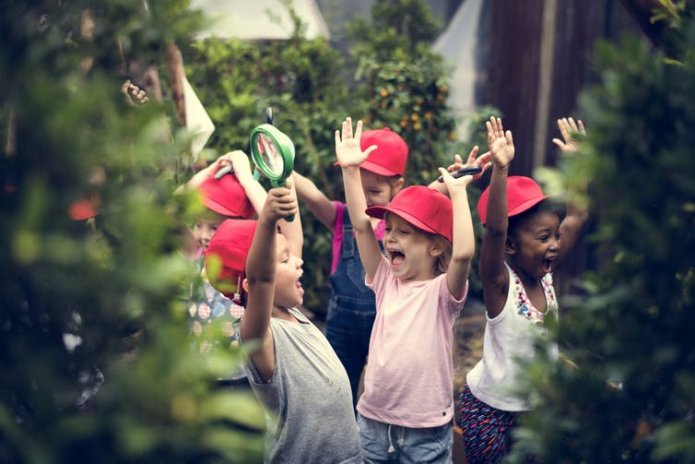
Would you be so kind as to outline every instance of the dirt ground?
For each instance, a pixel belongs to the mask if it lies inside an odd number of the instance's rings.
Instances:
[[[481,302],[469,300],[466,304],[454,327],[454,391],[459,392],[465,380],[465,374],[482,358],[483,335],[485,324],[484,308]]]
[[[466,374],[482,357],[483,336],[485,324],[484,308],[482,303],[471,299],[467,301],[461,314],[454,325],[454,388],[455,400],[459,399],[458,395],[465,381]],[[452,460],[453,464],[466,464],[460,428],[455,425],[454,432],[454,442]],[[455,409],[455,414],[459,413]]]

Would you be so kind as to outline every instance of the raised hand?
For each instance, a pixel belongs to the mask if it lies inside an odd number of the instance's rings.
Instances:
[[[562,118],[557,120],[558,127],[562,136],[562,140],[558,138],[553,138],[552,142],[559,147],[561,151],[568,153],[574,152],[578,149],[576,142],[571,135],[574,133],[579,133],[586,135],[585,127],[581,120],[577,120],[577,122],[571,117],[567,118]]]
[[[500,118],[491,117],[486,123],[488,148],[495,166],[502,168],[507,167],[514,158],[515,151],[512,134],[509,130],[505,132]]]
[[[145,104],[149,102],[149,98],[145,90],[136,85],[129,79],[125,80],[121,87],[121,91],[125,97],[128,104],[132,106],[139,106]]]
[[[337,160],[341,167],[357,167],[367,158],[369,154],[375,150],[378,146],[374,145],[369,147],[363,152],[361,149],[360,144],[362,129],[362,121],[358,121],[353,137],[352,122],[350,116],[342,122],[342,132],[336,130],[335,135],[335,143]]]
[[[468,166],[474,166],[479,167],[483,170],[481,172],[473,176],[473,180],[476,180],[482,176],[485,172],[492,164],[492,155],[489,151],[484,153],[478,157],[479,148],[476,144],[470,152],[466,164]]]
[[[235,175],[240,181],[243,179],[249,178],[253,176],[250,164],[249,157],[244,151],[240,150],[235,150],[224,155],[229,161]]]
[[[260,215],[268,220],[275,222],[286,217],[294,215],[298,212],[298,206],[296,196],[291,192],[292,180],[288,179],[285,186],[270,189],[263,209]]]
[[[219,157],[209,165],[203,170],[209,175],[214,175],[216,179],[220,179],[224,175],[235,171],[233,164],[233,157],[240,153],[242,156],[248,157],[240,150],[234,150],[236,151],[229,152]],[[240,170],[242,167],[240,165]]]
[[[454,163],[447,167],[447,171],[455,178],[457,178],[467,174],[465,171],[466,168],[476,167],[482,169],[477,173],[473,173],[473,180],[477,180],[491,165],[490,159],[492,155],[488,152],[484,153],[480,158],[477,158],[477,154],[479,150],[479,146],[474,146],[469,155],[466,164],[463,164],[460,155],[456,154],[454,159]],[[443,182],[443,177],[439,175],[438,182]]]

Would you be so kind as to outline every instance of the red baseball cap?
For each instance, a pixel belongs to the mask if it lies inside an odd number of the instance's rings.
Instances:
[[[451,242],[453,231],[453,215],[452,204],[449,198],[433,189],[423,186],[411,186],[400,191],[387,206],[374,206],[367,208],[366,213],[370,216],[382,219],[387,211],[397,215],[419,229],[442,236]]]
[[[507,180],[507,201],[508,217],[514,216],[528,210],[548,197],[543,193],[541,188],[533,179],[523,176],[510,176]],[[482,223],[486,223],[487,206],[489,197],[489,190],[489,186],[482,192],[477,205],[478,214]]]
[[[361,141],[360,146],[363,151],[373,145],[378,146],[359,167],[376,174],[389,177],[394,176],[404,176],[408,154],[408,148],[404,140],[396,133],[387,128],[364,131],[361,136]],[[340,164],[335,161],[334,165]]]
[[[231,219],[226,219],[218,228],[214,234],[205,252],[205,271],[208,279],[212,286],[229,298],[233,298],[239,278],[244,276],[247,256],[252,243],[257,223],[257,220]]]
[[[199,187],[199,191],[201,195],[203,204],[209,209],[224,216],[233,217],[237,217],[247,219],[253,217],[255,210],[247,197],[244,189],[233,174],[227,174],[218,179],[213,176],[208,177]]]

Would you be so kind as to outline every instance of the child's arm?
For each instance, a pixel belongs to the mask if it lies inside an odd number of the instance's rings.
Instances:
[[[266,202],[267,193],[261,184],[253,176],[248,155],[244,152],[240,150],[235,150],[224,155],[220,158],[225,163],[220,166],[220,168],[228,164],[232,164],[233,174],[237,179],[244,190],[247,197],[257,213],[260,214]]]
[[[582,228],[588,217],[588,212],[586,208],[581,206],[582,200],[578,198],[582,196],[586,189],[586,185],[579,185],[570,178],[570,184],[568,189],[567,208],[565,217],[560,225],[560,246],[558,260],[562,260],[577,242]],[[558,119],[557,123],[562,136],[562,140],[554,137],[553,142],[559,147],[561,151],[567,154],[571,154],[576,152],[578,147],[572,137],[572,133],[579,133],[586,135],[585,127],[581,120],[575,121],[571,118],[566,118]]]
[[[216,174],[219,170],[228,165],[232,164],[231,158],[231,154],[236,152],[230,152],[219,157],[209,165],[196,173],[188,182],[177,189],[175,193],[181,193],[184,189],[190,191],[195,190],[209,177]]]
[[[474,178],[479,178],[480,174],[474,176],[468,175],[454,179],[447,169],[439,168],[440,172],[448,194],[452,201],[453,217],[453,232],[452,255],[447,274],[447,285],[450,293],[457,299],[461,298],[465,289],[473,257],[475,252],[475,245],[473,225],[468,200],[467,187]],[[471,153],[474,161],[478,149],[477,145]],[[460,155],[455,155],[455,164],[460,163]]]
[[[289,187],[279,187],[269,191],[266,203],[260,215],[251,247],[246,262],[246,283],[248,295],[246,309],[240,325],[242,340],[247,341],[257,340],[261,343],[249,356],[263,380],[267,381],[272,378],[275,368],[274,344],[270,328],[270,320],[274,304],[275,277],[277,261],[276,246],[277,223],[286,216],[297,213],[297,204],[296,200]]]
[[[330,229],[333,229],[336,216],[336,210],[334,205],[330,199],[322,192],[317,188],[313,181],[294,171],[295,186],[299,199],[305,202],[310,212],[323,224]]]
[[[335,130],[336,153],[342,172],[349,215],[355,231],[360,258],[364,267],[367,280],[372,281],[382,256],[368,216],[365,212],[367,206],[362,185],[359,166],[377,146],[371,146],[363,152],[360,147],[360,141],[362,129],[362,122],[358,121],[354,137],[353,136],[351,118],[348,117],[342,124],[342,134]]]
[[[504,132],[501,119],[492,117],[486,122],[488,146],[492,157],[493,169],[491,177],[489,196],[487,207],[485,233],[482,244],[480,263],[480,270],[485,304],[488,316],[493,319],[502,311],[507,297],[509,282],[509,275],[504,264],[508,225],[507,208],[507,187],[508,167],[514,156],[515,152],[511,130]]]

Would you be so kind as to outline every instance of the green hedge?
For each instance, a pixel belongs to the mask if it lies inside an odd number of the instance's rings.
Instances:
[[[691,9],[682,16],[682,25],[667,31],[668,56],[633,38],[616,47],[605,44],[598,46],[596,58],[601,81],[581,95],[581,113],[590,123],[582,154],[564,167],[567,174],[590,185],[589,201],[596,226],[594,237],[598,270],[583,279],[586,294],[565,302],[567,313],[562,316],[557,334],[562,351],[569,361],[557,364],[542,356],[528,367],[528,385],[536,409],[525,418],[513,462],[525,462],[525,451],[536,453],[542,462],[571,463],[690,463],[695,462],[695,349],[692,332],[695,322],[695,163],[692,150],[695,145],[695,24]]]

